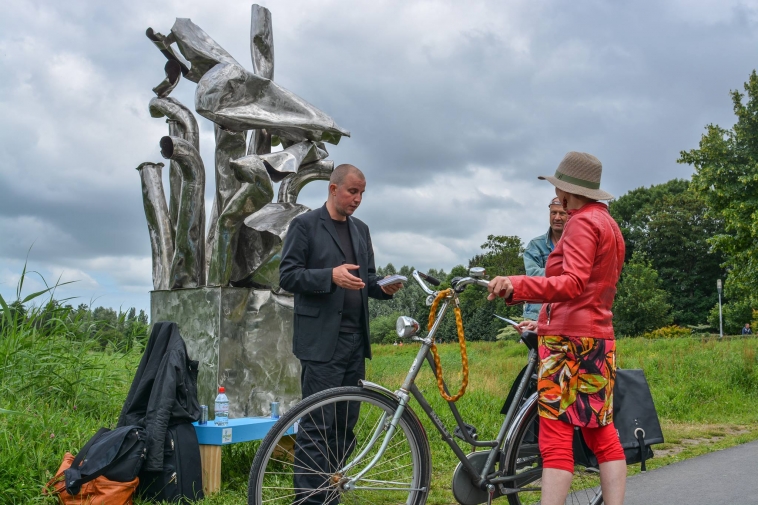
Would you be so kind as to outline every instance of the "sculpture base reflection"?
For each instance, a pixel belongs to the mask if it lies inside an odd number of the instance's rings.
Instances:
[[[191,358],[199,361],[198,396],[201,404],[212,404],[218,386],[223,384],[230,401],[230,418],[269,416],[271,402],[279,401],[281,412],[286,411],[300,399],[300,363],[292,353],[293,298],[289,296],[275,294],[268,290],[226,287],[204,287],[198,288],[151,292],[151,321],[177,321]]]

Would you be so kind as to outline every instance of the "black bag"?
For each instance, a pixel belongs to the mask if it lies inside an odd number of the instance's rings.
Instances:
[[[194,426],[188,422],[168,427],[164,446],[163,465],[163,470],[159,472],[147,471],[141,472],[139,476],[140,480],[137,493],[143,500],[177,502],[193,502],[204,498],[202,487],[202,471],[198,441]]]
[[[125,426],[112,430],[102,428],[87,442],[74,459],[70,467],[64,471],[66,491],[73,496],[79,493],[83,484],[95,479],[101,475],[112,481],[119,482],[129,482],[135,479],[138,475],[146,456],[146,434],[144,429],[138,426]]]
[[[630,369],[626,370],[618,369],[616,373],[616,379],[614,387],[614,421],[626,458],[627,464],[641,463],[641,471],[646,471],[645,461],[654,455],[650,445],[665,442],[649,386],[641,369]]]

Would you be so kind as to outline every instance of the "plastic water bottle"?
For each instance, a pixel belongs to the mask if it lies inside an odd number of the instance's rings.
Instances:
[[[214,411],[215,415],[214,421],[215,425],[220,426],[224,426],[228,425],[229,400],[225,394],[225,387],[219,387],[219,392],[215,400],[215,407]]]

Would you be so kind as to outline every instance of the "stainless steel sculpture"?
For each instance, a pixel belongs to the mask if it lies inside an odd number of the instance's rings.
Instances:
[[[238,131],[263,128],[273,134],[296,141],[308,140],[321,141],[337,144],[343,136],[349,136],[349,132],[341,128],[327,115],[291,92],[271,81],[246,70],[238,64],[227,63],[214,66],[199,80],[195,98],[196,111],[201,115],[227,129]]]
[[[137,168],[140,175],[142,185],[143,201],[151,241],[154,289],[159,290],[169,289],[170,270],[173,257],[174,237],[174,227],[170,220],[162,182],[162,173],[163,163],[152,163],[148,162],[140,164]]]
[[[192,144],[179,137],[164,136],[160,141],[161,153],[164,158],[177,162],[181,170],[182,180],[179,207],[179,214],[176,228],[174,252],[170,276],[170,289],[198,287],[205,284],[205,216],[204,205],[205,171],[201,157]]]
[[[244,156],[246,151],[246,140],[244,132],[230,132],[214,126],[216,144],[215,157],[215,173],[216,191],[211,212],[210,223],[206,246],[206,260],[209,285],[219,285],[212,279],[210,267],[211,258],[216,247],[218,217],[222,214],[228,203],[241,186],[241,182],[237,179],[229,165],[231,160]]]
[[[254,72],[262,77],[272,80],[274,79],[274,52],[273,35],[271,14],[269,10],[254,3],[252,7],[251,20],[250,47]]]
[[[279,399],[284,407],[299,399],[299,364],[291,352],[292,298],[278,287],[278,269],[282,244],[291,219],[310,209],[296,202],[299,192],[309,182],[328,179],[334,167],[322,142],[336,144],[350,132],[339,127],[331,117],[274,81],[274,49],[271,11],[254,4],[251,10],[250,43],[252,70],[248,70],[190,19],[178,18],[167,36],[148,28],[145,34],[168,60],[163,68],[164,78],[153,90],[156,96],[148,103],[151,117],[167,119],[168,135],[160,139],[161,155],[170,160],[168,198],[164,195],[161,163],[145,163],[138,167],[153,256],[152,320],[171,319],[179,323],[191,354],[200,360],[200,402],[211,404],[217,384],[225,385],[232,401],[231,416],[262,414],[271,400]],[[192,111],[169,94],[189,82],[195,83],[195,111],[214,123],[215,150],[214,171],[215,188],[207,237],[205,233],[205,168],[200,155],[200,129]],[[277,201],[273,202],[276,183],[280,183]]]
[[[199,130],[197,122],[191,111],[177,100],[168,96],[151,99],[148,110],[153,118],[167,117],[168,135],[183,138],[189,142],[199,151]],[[169,211],[172,224],[176,228],[178,219],[181,183],[181,169],[176,161],[170,161],[170,190]]]
[[[233,259],[236,248],[239,229],[245,218],[259,209],[273,198],[274,193],[271,179],[263,162],[256,154],[230,161],[230,165],[241,185],[237,191],[231,198],[218,219],[216,230],[216,241],[211,260],[208,281],[208,285],[223,286],[228,285],[232,278]]]
[[[153,88],[153,92],[160,98],[164,98],[168,96],[178,84],[181,76],[181,66],[179,62],[175,60],[168,60],[163,68],[166,75],[165,79],[157,86]]]
[[[334,169],[334,162],[330,160],[322,160],[320,161],[306,165],[300,168],[297,173],[285,179],[281,184],[279,188],[278,201],[285,203],[296,203],[298,195],[303,187],[309,183],[318,180],[329,180],[331,174]]]

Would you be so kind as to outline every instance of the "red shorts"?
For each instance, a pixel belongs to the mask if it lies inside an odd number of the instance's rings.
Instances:
[[[573,436],[574,426],[562,421],[539,417],[539,447],[543,462],[543,468],[552,468],[564,470],[573,473],[574,469],[573,442]],[[613,423],[604,426],[593,428],[580,427],[585,441],[597,458],[599,463],[626,459],[619,440],[618,434]]]

